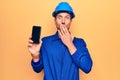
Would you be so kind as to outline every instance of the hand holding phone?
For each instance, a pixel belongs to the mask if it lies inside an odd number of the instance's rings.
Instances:
[[[38,44],[39,44],[39,42],[41,31],[41,26],[33,26],[32,31],[32,37],[33,43]]]
[[[34,62],[38,62],[39,61],[40,49],[42,44],[42,40],[38,40],[40,39],[41,29],[41,27],[39,26],[33,26],[32,29],[32,34],[30,38],[29,37],[28,45],[28,49],[31,54],[32,58]]]

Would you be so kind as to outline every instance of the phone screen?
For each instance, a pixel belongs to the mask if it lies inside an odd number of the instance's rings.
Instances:
[[[41,31],[41,26],[33,26],[32,31],[32,37],[33,43],[34,43],[38,44],[39,42]]]

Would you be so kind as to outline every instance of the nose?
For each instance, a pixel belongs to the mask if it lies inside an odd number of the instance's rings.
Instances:
[[[65,24],[65,19],[62,19],[62,24]]]

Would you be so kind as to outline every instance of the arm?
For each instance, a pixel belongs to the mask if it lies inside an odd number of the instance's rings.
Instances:
[[[92,60],[89,53],[87,48],[86,47],[86,42],[85,44],[84,40],[81,39],[77,44],[76,42],[76,47],[77,49],[72,56],[73,60],[78,67],[86,73],[89,73],[91,71],[92,65],[92,63],[93,65]]]
[[[92,67],[92,60],[90,56],[87,47],[86,49],[86,44],[83,39],[77,39],[76,43],[73,43],[74,36],[68,31],[66,27],[63,27],[61,24],[60,29],[61,30],[58,30],[59,35],[62,41],[67,47],[69,51],[72,56],[73,60],[76,65],[77,66],[81,69],[86,73],[90,72],[90,71]]]
[[[42,48],[41,50],[42,46],[41,48],[42,42],[42,41],[41,39],[39,44],[34,44],[32,40],[31,41],[31,37],[29,38],[28,49],[32,57],[31,65],[32,65],[34,71],[36,72],[40,72],[43,68],[42,55]]]
[[[40,56],[37,62],[36,61],[35,62],[33,58],[31,61],[31,64],[34,71],[38,73],[42,71],[43,67],[43,62],[42,53],[42,49],[40,52]]]

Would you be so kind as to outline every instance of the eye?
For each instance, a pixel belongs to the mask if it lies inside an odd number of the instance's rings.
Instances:
[[[61,19],[63,17],[61,16],[57,16],[58,19]]]
[[[70,16],[66,16],[65,19],[68,20],[70,19]]]

